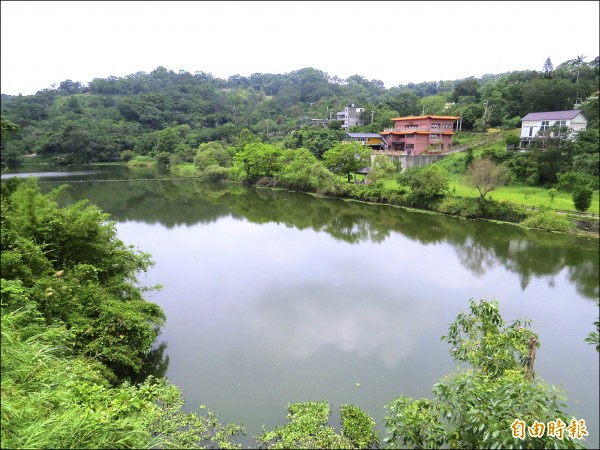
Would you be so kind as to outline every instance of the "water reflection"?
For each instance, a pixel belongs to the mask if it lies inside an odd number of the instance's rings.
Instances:
[[[316,285],[308,283],[296,286],[278,286],[261,295],[262,299],[245,318],[250,324],[253,334],[259,335],[265,348],[279,360],[309,358],[324,347],[331,346],[343,352],[353,353],[362,358],[374,358],[384,363],[386,367],[393,368],[418,349],[418,340],[432,328],[444,327],[442,316],[432,303],[415,298],[402,298],[402,295],[382,297],[385,291],[370,288],[367,282],[360,286],[335,284],[331,286]]]
[[[75,176],[90,176],[103,173],[103,171],[99,170],[83,170],[85,171],[53,172],[40,172],[32,173],[28,172],[24,173],[16,173],[2,174],[0,179],[21,178],[27,178],[35,176],[35,177],[42,178],[70,177]]]
[[[192,226],[199,223],[212,223],[224,217],[242,218],[252,223],[279,223],[301,230],[310,229],[327,234],[340,241],[353,244],[364,242],[384,243],[394,232],[425,246],[446,243],[454,247],[460,263],[478,277],[482,277],[499,265],[519,275],[521,288],[525,289],[533,278],[545,276],[550,279],[566,267],[579,292],[589,298],[596,299],[599,295],[597,275],[599,270],[599,258],[587,258],[585,254],[597,254],[599,248],[597,240],[527,230],[514,226],[410,212],[403,209],[334,199],[323,199],[300,193],[248,188],[238,185],[212,185],[192,180],[129,181],[126,189],[121,189],[113,183],[82,183],[63,194],[62,201],[68,203],[87,198],[121,222],[130,220],[161,224],[170,229],[179,225]]]

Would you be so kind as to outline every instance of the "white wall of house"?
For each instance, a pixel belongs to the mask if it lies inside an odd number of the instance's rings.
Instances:
[[[336,116],[338,121],[342,122],[342,128],[347,129],[352,126],[357,125],[361,125],[360,120],[360,113],[364,111],[364,108],[357,108],[353,106],[346,107],[343,111],[337,112]]]
[[[520,137],[523,139],[531,138],[535,138],[544,125],[551,127],[559,121],[550,119],[545,122],[549,122],[545,125],[542,120],[530,121],[523,121],[522,124]],[[587,119],[582,114],[578,114],[573,119],[565,120],[564,126],[568,127],[573,132],[587,129]]]

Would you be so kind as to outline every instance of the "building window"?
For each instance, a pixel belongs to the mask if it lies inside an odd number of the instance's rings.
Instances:
[[[431,129],[438,129],[440,128],[440,124],[431,124]]]
[[[445,129],[452,129],[453,127],[453,125],[451,124],[442,124],[442,128]]]
[[[419,127],[416,125],[412,125],[413,124],[409,125],[405,125],[405,129],[411,130],[415,130]]]
[[[430,134],[430,138],[435,139],[440,139],[440,134]]]
[[[543,120],[540,128],[540,131],[545,131],[549,129],[549,121],[545,120],[544,122]]]
[[[415,134],[408,134],[404,136],[407,138],[415,138]]]

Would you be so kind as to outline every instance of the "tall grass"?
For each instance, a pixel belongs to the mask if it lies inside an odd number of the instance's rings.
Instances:
[[[1,345],[1,442],[2,448],[142,448],[149,442],[150,435],[127,417],[117,421],[105,420],[100,410],[96,411],[82,400],[83,396],[73,386],[78,383],[97,391],[103,390],[102,384],[85,383],[100,378],[93,368],[93,364],[81,358],[65,358],[65,349],[53,342],[66,333],[62,329],[32,325],[32,311],[22,310],[2,314]]]

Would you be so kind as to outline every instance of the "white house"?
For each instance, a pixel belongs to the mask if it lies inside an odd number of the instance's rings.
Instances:
[[[336,120],[341,122],[343,129],[347,129],[355,125],[364,125],[363,121],[360,118],[360,113],[364,111],[364,108],[358,108],[353,104],[346,107],[343,111],[337,112]]]
[[[549,133],[549,137],[558,137],[558,135],[549,129],[555,125],[562,129],[566,127],[570,132],[571,139],[578,131],[587,129],[587,119],[583,114],[581,110],[568,110],[566,111],[540,112],[530,113],[523,117],[520,137],[521,141],[521,147],[529,146],[532,142],[542,139]]]

